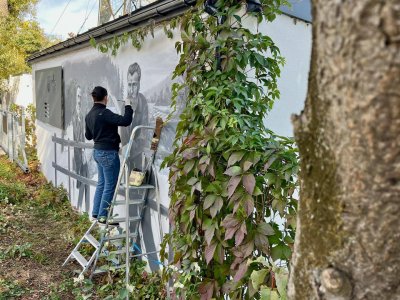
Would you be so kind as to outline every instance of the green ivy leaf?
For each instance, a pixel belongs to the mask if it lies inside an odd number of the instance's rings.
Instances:
[[[281,268],[277,270],[275,270],[275,277],[276,281],[277,289],[279,293],[280,297],[281,300],[286,300],[287,298],[287,292],[288,277],[288,273],[284,270]]]
[[[268,269],[262,269],[258,271],[253,271],[250,276],[252,283],[253,287],[257,290],[258,290],[260,285],[264,283],[266,275],[270,272],[269,271]]]
[[[232,176],[236,176],[242,174],[242,170],[240,166],[233,166],[229,168],[224,172],[225,175]]]
[[[191,161],[187,161],[184,166],[183,171],[186,174],[188,174],[192,169],[195,163],[195,161],[193,160],[189,160]]]
[[[92,37],[91,37],[89,42],[92,47],[96,48],[97,42],[96,44],[96,40]]]
[[[260,300],[279,300],[279,295],[277,291],[276,290],[272,290],[268,287],[266,286],[262,286],[260,292]]]

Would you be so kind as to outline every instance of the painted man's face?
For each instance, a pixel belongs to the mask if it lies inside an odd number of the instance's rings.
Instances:
[[[139,93],[140,87],[140,80],[139,75],[138,73],[130,74],[128,72],[127,80],[128,90],[127,95],[128,93],[128,97],[132,97],[135,99],[137,98]]]

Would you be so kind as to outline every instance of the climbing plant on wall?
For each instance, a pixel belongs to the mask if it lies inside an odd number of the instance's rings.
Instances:
[[[170,194],[171,200],[169,212],[171,232],[165,236],[162,246],[162,257],[171,264],[164,270],[165,280],[173,279],[175,295],[183,299],[222,299],[227,295],[232,299],[266,299],[285,298],[286,270],[275,265],[286,265],[291,256],[291,249],[295,233],[295,221],[297,202],[293,196],[296,186],[296,175],[298,170],[297,155],[292,139],[278,136],[266,127],[264,119],[279,96],[277,82],[284,59],[270,37],[244,26],[245,22],[269,22],[274,20],[285,0],[262,0],[262,11],[257,13],[247,12],[243,1],[230,0],[226,1],[206,1],[213,6],[214,17],[204,12],[204,1],[198,1],[196,6],[163,28],[169,37],[173,37],[173,30],[178,27],[181,33],[181,40],[175,44],[180,60],[174,72],[174,77],[183,76],[185,80],[172,86],[173,93],[172,106],[176,104],[179,91],[187,90],[186,107],[181,115],[177,128],[173,154],[165,159],[164,166],[170,167]],[[103,52],[111,51],[115,55],[119,47],[130,39],[133,46],[139,48],[146,35],[153,32],[153,25],[119,36],[97,46],[93,39],[91,43]]]
[[[292,196],[296,185],[295,178],[298,168],[296,152],[291,139],[277,136],[265,127],[264,118],[279,97],[277,82],[284,60],[275,44],[268,36],[244,26],[246,18],[257,18],[258,22],[274,20],[282,1],[267,0],[263,1],[263,11],[250,17],[237,0],[215,2],[216,18],[205,14],[201,2],[181,19],[181,41],[176,44],[176,48],[181,57],[173,75],[186,77],[184,82],[173,86],[175,96],[182,89],[186,89],[188,95],[185,109],[181,116],[177,129],[174,153],[164,162],[170,169],[170,191],[171,201],[169,214],[172,231],[164,240],[164,247],[169,246],[174,254],[169,260],[176,266],[167,270],[167,276],[173,278],[177,295],[183,298],[220,299],[226,294],[232,299],[266,298],[268,294],[285,297],[284,274],[272,262],[277,260],[281,263],[290,259],[294,233],[294,221],[296,212],[296,201]]]

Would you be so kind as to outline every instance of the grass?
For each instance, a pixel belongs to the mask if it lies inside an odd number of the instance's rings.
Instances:
[[[65,268],[61,268],[62,263],[90,225],[88,214],[79,214],[73,211],[64,188],[56,188],[49,184],[37,169],[37,162],[33,161],[30,167],[31,173],[25,174],[17,167],[11,164],[6,157],[0,155],[0,300],[7,299],[40,299],[44,300],[95,299],[125,299],[127,291],[125,287],[123,270],[108,273],[92,282],[86,279],[74,282],[76,275],[73,271],[79,267],[69,265]],[[166,299],[159,273],[148,274],[145,270],[145,263],[138,261],[132,261],[131,284],[134,290],[134,299]],[[91,254],[93,250],[91,245],[87,244],[79,250],[83,254]]]
[[[87,215],[80,215],[72,210],[65,191],[61,188],[53,188],[37,170],[35,162],[30,166],[31,173],[25,174],[17,167],[10,163],[5,156],[0,156],[0,299],[77,299],[75,288],[73,284],[73,267],[61,268],[62,263],[73,247],[90,225]]]
[[[0,300],[13,299],[20,296],[24,295],[28,290],[19,285],[20,284],[16,281],[11,281],[5,280],[0,278]]]

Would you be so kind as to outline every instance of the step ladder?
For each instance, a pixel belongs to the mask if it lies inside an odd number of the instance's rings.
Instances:
[[[157,118],[155,127],[139,125],[132,130],[130,138],[126,148],[117,182],[117,186],[112,199],[107,218],[106,224],[99,224],[97,220],[93,222],[64,262],[63,266],[73,260],[77,261],[82,268],[80,276],[84,274],[91,269],[90,279],[94,275],[106,272],[109,270],[97,266],[99,258],[104,257],[119,257],[110,259],[112,264],[111,269],[118,269],[125,268],[125,274],[126,284],[129,283],[130,258],[138,256],[133,254],[138,236],[149,190],[156,188],[149,184],[153,170],[152,168],[157,150],[163,124],[162,118]],[[136,134],[139,131],[150,130],[154,131],[149,152],[150,156],[148,165],[150,167],[146,169],[146,182],[139,186],[131,186],[129,183],[129,171],[128,162],[131,148]],[[82,246],[89,243],[94,249],[88,260],[81,252]],[[119,217],[114,215],[114,206],[125,206],[125,217]],[[133,190],[140,191],[142,195],[141,199],[130,199],[130,192]],[[122,228],[111,225],[113,223],[125,223],[125,232],[122,232]],[[130,207],[136,207],[136,215],[130,216]],[[100,226],[99,241],[93,235]],[[119,249],[116,250],[107,250],[108,243]],[[122,194],[125,200],[117,200],[117,196]],[[125,259],[125,263],[121,263],[123,255]],[[118,234],[113,234],[116,230]],[[125,240],[125,245],[122,244]],[[146,255],[146,253],[140,255]]]

